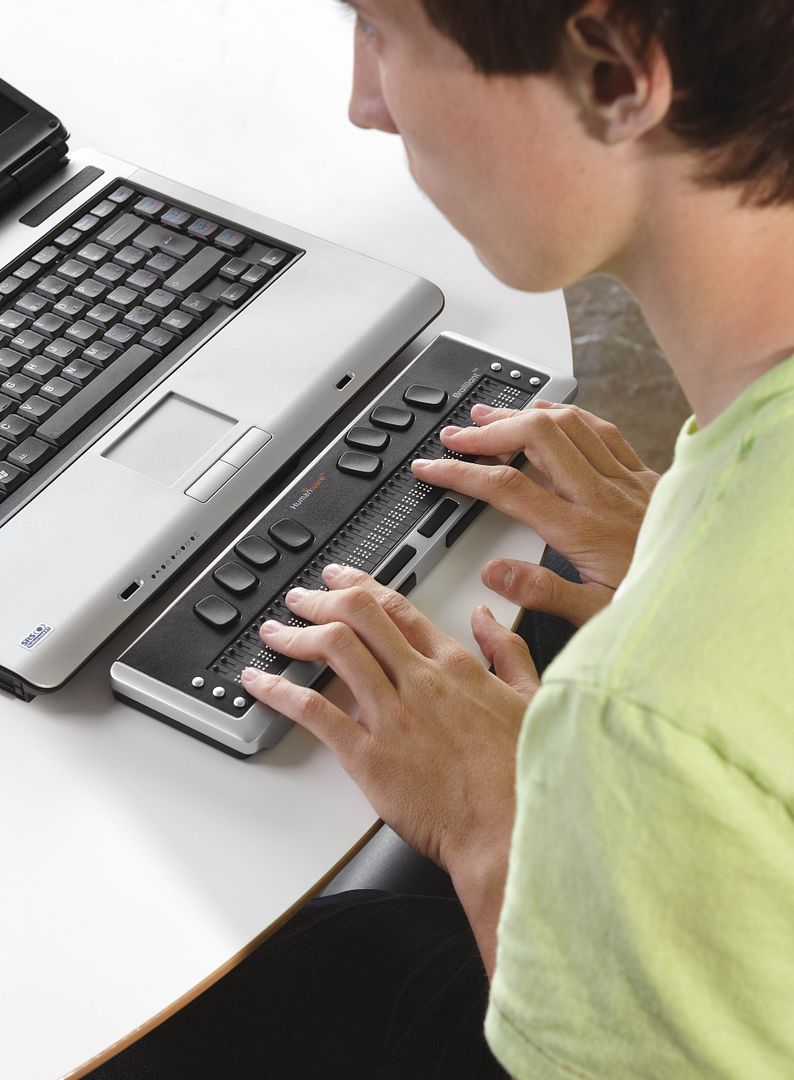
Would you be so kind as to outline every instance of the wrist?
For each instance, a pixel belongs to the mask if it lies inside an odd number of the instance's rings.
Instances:
[[[488,977],[492,977],[495,965],[498,922],[503,902],[509,857],[510,833],[506,834],[486,847],[479,846],[462,853],[446,865],[457,895],[464,909],[474,934]]]

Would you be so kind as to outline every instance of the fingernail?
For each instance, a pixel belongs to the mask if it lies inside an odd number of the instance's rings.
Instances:
[[[432,463],[430,460],[417,458],[412,463],[412,468],[416,471],[422,472],[426,470]]]
[[[442,429],[440,434],[444,438],[453,438],[461,433],[463,429],[459,427],[453,426],[447,426]]]
[[[288,591],[285,597],[285,599],[288,605],[295,604],[299,604],[305,600],[309,594],[310,591],[300,587],[296,587]]]
[[[278,677],[247,666],[241,673],[241,682],[246,688],[251,689],[257,688],[261,690],[271,686]]]
[[[490,608],[483,604],[481,604],[475,609],[476,613],[479,617],[483,616],[492,620],[496,619],[495,618]]]
[[[472,407],[471,411],[471,415],[474,416],[475,412],[482,417],[488,416],[497,411],[497,408],[480,403]]]
[[[281,623],[275,620],[268,620],[261,625],[260,630],[260,634],[263,635],[270,636],[278,633],[285,628]]]
[[[325,580],[332,581],[336,578],[346,569],[341,565],[332,563],[324,568],[322,575]]]
[[[513,582],[515,575],[515,569],[511,563],[504,561],[499,561],[494,563],[488,568],[487,577],[487,582],[490,587],[497,591],[508,591]]]

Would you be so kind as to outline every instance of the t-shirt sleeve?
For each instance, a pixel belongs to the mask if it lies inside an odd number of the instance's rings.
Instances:
[[[794,1059],[794,810],[706,741],[680,730],[647,708],[616,698],[600,688],[561,682],[542,687],[524,720],[517,766],[518,807],[485,1034],[495,1054],[515,1080],[699,1078],[791,1078]]]

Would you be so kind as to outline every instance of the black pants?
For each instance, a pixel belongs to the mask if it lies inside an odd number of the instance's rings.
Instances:
[[[313,901],[247,959],[178,1014],[91,1074],[90,1080],[504,1080],[507,1076],[486,1045],[482,1029],[488,994],[487,978],[470,926],[456,897],[402,895],[366,890],[325,897]],[[557,619],[527,614],[519,626],[541,671],[573,633],[573,628]],[[575,579],[574,570],[550,552],[544,562],[563,576]]]

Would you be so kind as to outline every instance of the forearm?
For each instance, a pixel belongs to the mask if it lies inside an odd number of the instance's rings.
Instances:
[[[492,979],[496,961],[497,930],[503,899],[506,879],[509,847],[505,846],[503,851],[476,854],[460,860],[451,868],[450,872],[456,892],[472,928],[488,977]]]

